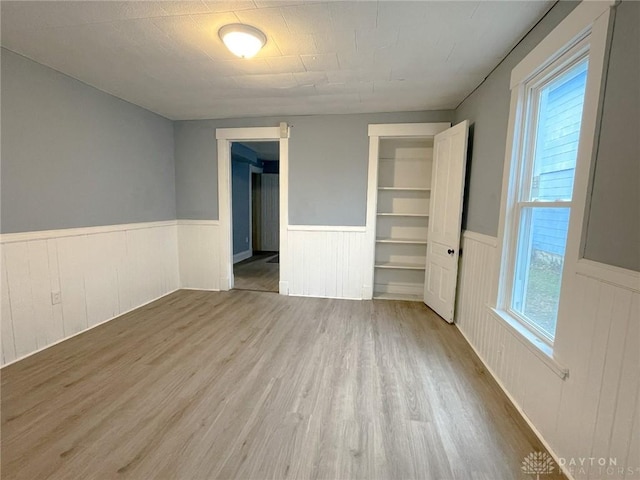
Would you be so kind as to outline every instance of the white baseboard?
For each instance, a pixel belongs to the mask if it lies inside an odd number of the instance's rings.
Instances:
[[[220,290],[218,289],[205,288],[189,287],[182,287],[178,290],[195,291],[215,292],[220,292]]]
[[[538,439],[552,456],[558,467],[569,480],[575,480],[574,478],[566,468],[566,466],[561,463],[559,455],[554,451],[536,427],[518,404],[499,378],[485,360],[464,332],[454,323],[455,326],[476,355],[511,403],[531,429]]]
[[[496,260],[498,253],[491,239],[464,234],[456,316],[456,325],[486,368],[569,479],[592,477],[594,472],[583,473],[568,462],[588,457],[620,459],[635,468],[638,464],[637,442],[639,437],[630,420],[638,416],[638,405],[631,400],[638,387],[637,361],[640,342],[638,334],[637,311],[640,300],[638,273],[583,260],[579,260],[571,282],[573,291],[564,297],[564,315],[559,322],[553,357],[571,372],[565,381],[557,376],[560,371],[540,356],[534,346],[486,309],[486,305],[495,302],[497,281]],[[625,475],[614,474],[610,478],[620,478]]]
[[[322,298],[327,299],[344,300],[361,301],[364,299],[357,297],[347,297],[325,296],[314,295],[298,294],[290,294],[288,295],[292,297],[309,298]]]
[[[233,255],[233,263],[235,264],[240,262],[249,258],[253,255],[253,253],[251,249],[244,251]]]
[[[420,285],[404,283],[395,283],[379,284],[374,284],[374,291],[381,293],[397,294],[410,295],[423,295],[424,286]]]
[[[176,221],[167,221],[30,232],[0,236],[1,350],[2,363],[8,364],[90,328],[179,288],[178,239]]]
[[[108,319],[91,326],[81,331],[75,333],[67,337],[60,339],[49,345],[47,345],[27,354],[13,360],[1,366],[0,365],[0,370],[11,365],[57,345],[105,324],[113,320],[128,314],[133,311],[143,307],[169,295],[170,295],[181,289],[178,288],[164,294],[128,310]]]

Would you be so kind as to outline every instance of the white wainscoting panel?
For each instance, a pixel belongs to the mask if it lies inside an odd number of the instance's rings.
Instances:
[[[333,298],[356,299],[363,299],[363,286],[366,255],[366,227],[314,226],[288,226],[288,250],[290,270],[290,277],[288,281],[290,295]]]
[[[563,353],[562,362],[569,370],[569,376],[563,380],[537,357],[524,339],[489,312],[487,305],[495,301],[497,282],[495,257],[497,253],[495,238],[466,232],[463,239],[456,319],[457,326],[504,390],[556,457],[566,460],[565,472],[575,479],[607,479],[640,478],[640,298],[638,274],[620,269],[612,273],[612,267],[591,262],[578,269],[576,295],[571,301],[572,318],[578,320],[567,344],[572,345]],[[571,460],[589,459],[615,459],[618,468],[604,473],[596,468],[579,468],[568,465]],[[618,283],[613,282],[619,278],[627,279]]]
[[[176,221],[170,221],[8,234],[0,236],[1,250],[0,273],[2,313],[1,328],[2,364],[9,363],[140,306],[179,288]],[[59,295],[59,303],[53,301],[53,294]]]
[[[220,252],[220,235],[219,222],[215,220],[178,220],[178,258],[181,288],[209,290],[219,290],[221,285]],[[223,283],[227,282],[226,278]]]

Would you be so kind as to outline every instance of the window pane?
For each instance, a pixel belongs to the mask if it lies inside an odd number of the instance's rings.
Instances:
[[[535,148],[531,187],[529,200],[550,201],[571,200],[586,83],[588,62],[586,58],[540,89],[539,93],[538,114],[535,136]]]
[[[512,309],[552,339],[555,334],[565,249],[569,219],[570,208],[536,208],[522,208],[515,270]]]

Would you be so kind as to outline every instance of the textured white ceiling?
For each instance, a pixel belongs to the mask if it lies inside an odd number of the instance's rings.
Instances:
[[[352,113],[453,108],[478,85],[514,45],[548,10],[554,1],[409,1],[339,1],[329,2],[254,0],[218,1],[52,2],[1,2],[2,46],[121,98],[172,119],[222,118],[293,114]],[[264,49],[251,60],[238,59],[225,49],[217,34],[222,25],[239,22],[253,25],[266,33],[268,40]]]

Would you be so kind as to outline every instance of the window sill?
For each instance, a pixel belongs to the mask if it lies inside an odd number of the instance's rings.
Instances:
[[[509,328],[521,342],[527,348],[558,376],[563,380],[569,375],[569,370],[557,362],[553,356],[553,349],[539,337],[525,327],[508,313],[506,311],[487,306],[492,316]]]

